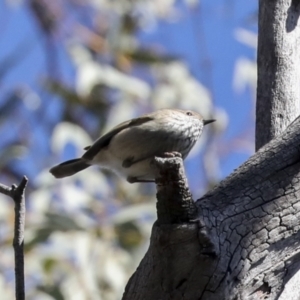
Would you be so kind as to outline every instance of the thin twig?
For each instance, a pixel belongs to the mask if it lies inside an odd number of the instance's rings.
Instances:
[[[25,300],[24,270],[24,253],[23,249],[24,243],[25,214],[25,191],[28,181],[27,177],[24,176],[19,186],[13,185],[10,187],[0,184],[0,193],[4,194],[11,197],[15,203],[15,223],[13,244],[15,255],[15,276],[16,280],[15,289],[16,300]]]

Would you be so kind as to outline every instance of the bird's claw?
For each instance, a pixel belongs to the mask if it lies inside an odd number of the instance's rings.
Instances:
[[[164,158],[171,158],[178,157],[182,158],[182,157],[181,153],[174,151],[172,152],[164,152],[162,156]]]

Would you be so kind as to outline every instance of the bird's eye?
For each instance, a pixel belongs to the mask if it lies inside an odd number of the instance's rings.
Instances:
[[[186,111],[186,115],[191,116],[192,116],[192,114],[189,110],[187,113]]]

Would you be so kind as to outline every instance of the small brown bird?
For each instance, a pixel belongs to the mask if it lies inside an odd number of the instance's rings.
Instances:
[[[204,125],[214,122],[216,120],[204,120],[201,115],[195,112],[176,109],[162,109],[122,123],[115,127],[110,131],[101,137],[92,145],[85,148],[86,151],[81,158],[70,160],[53,167],[49,171],[57,178],[61,178],[70,176],[92,165],[96,164],[103,168],[110,169],[121,175],[126,177],[128,182],[132,183],[137,182],[153,182],[157,176],[155,168],[150,163],[155,156],[165,156],[166,153],[177,152],[181,154],[184,160],[202,133]]]

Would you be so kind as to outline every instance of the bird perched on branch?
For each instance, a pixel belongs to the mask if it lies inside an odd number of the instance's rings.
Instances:
[[[187,110],[171,109],[162,109],[125,122],[124,122],[115,127],[110,131],[101,137],[92,145],[85,148],[86,151],[82,157],[64,162],[50,169],[50,172],[57,178],[61,178],[70,176],[92,165],[98,165],[103,168],[110,169],[121,175],[126,177],[128,182],[132,183],[137,182],[154,182],[158,175],[156,170],[151,164],[152,159],[156,156],[160,156],[164,157],[173,152],[179,152],[184,160],[202,133],[204,126],[216,120],[204,120],[201,115],[195,112]]]

